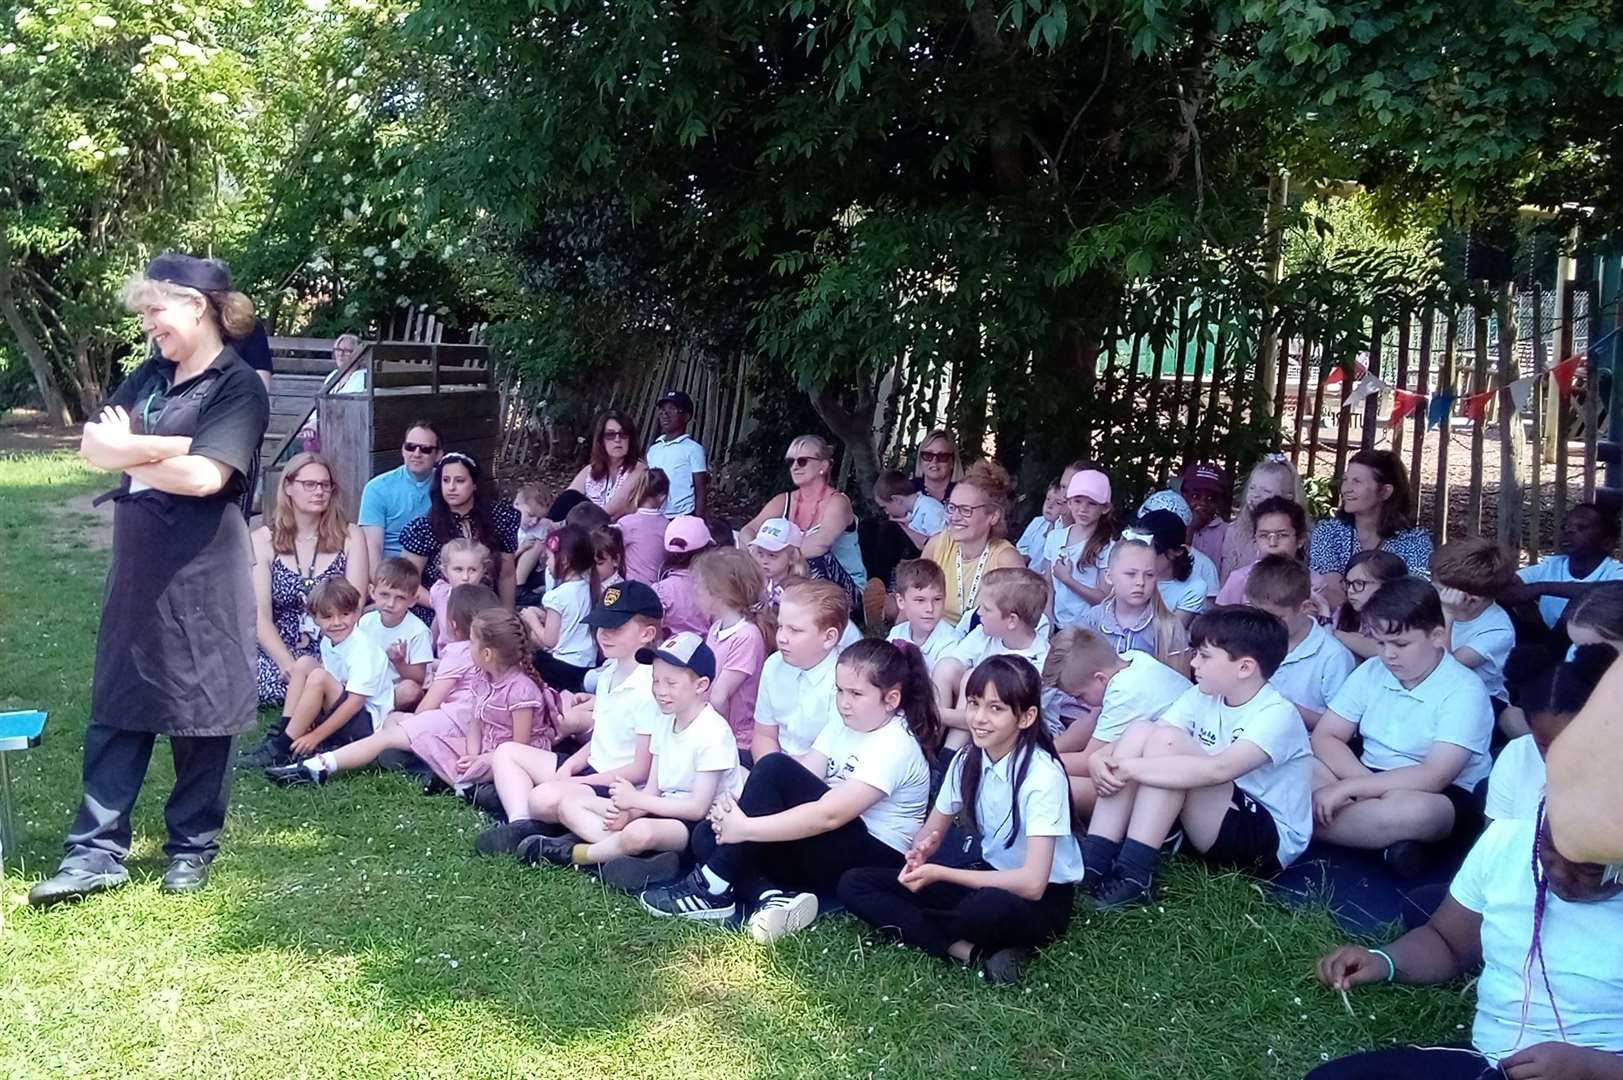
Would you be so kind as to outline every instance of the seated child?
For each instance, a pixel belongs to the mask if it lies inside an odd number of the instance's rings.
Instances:
[[[1068,525],[1057,525],[1049,534],[1039,557],[1032,562],[1031,569],[1044,576],[1051,591],[1051,605],[1048,610],[1052,622],[1059,628],[1075,625],[1089,606],[1106,600],[1108,591],[1103,575],[1117,529],[1109,479],[1104,473],[1094,469],[1085,469],[1072,475],[1067,491]]]
[[[1192,686],[1188,678],[1146,653],[1134,650],[1119,655],[1109,641],[1093,631],[1079,628],[1056,635],[1056,649],[1061,635],[1068,635],[1069,653],[1057,679],[1059,688],[1087,709],[1085,717],[1074,722],[1055,738],[1055,748],[1071,781],[1072,805],[1083,816],[1091,812],[1096,792],[1087,768],[1088,759],[1100,750],[1117,742],[1132,724],[1157,720]]]
[[[555,752],[512,741],[499,745],[492,759],[492,781],[507,820],[476,837],[475,848],[481,854],[513,854],[524,839],[544,833],[546,825],[558,823],[558,809],[566,795],[587,784],[603,795],[617,777],[638,785],[646,780],[652,759],[651,741],[664,720],[652,693],[652,667],[637,661],[636,654],[658,642],[662,612],[656,593],[644,583],[634,581],[608,588],[586,619],[606,660],[596,673],[594,697],[573,703],[574,708],[590,707],[589,741],[560,764]]]
[[[440,654],[452,640],[450,623],[446,613],[451,591],[457,586],[486,583],[486,578],[491,559],[489,550],[480,542],[464,537],[455,537],[443,545],[440,556],[441,577],[427,591],[429,603],[434,613],[433,626],[435,651]],[[424,591],[419,587],[419,598]]]
[[[1187,463],[1181,472],[1179,490],[1191,511],[1187,534],[1191,555],[1200,555],[1203,561],[1210,564],[1213,578],[1217,577],[1217,565],[1221,560],[1230,523],[1223,515],[1229,510],[1233,493],[1233,479],[1223,467],[1207,460]]]
[[[691,563],[703,551],[713,546],[712,534],[704,521],[698,517],[684,515],[669,519],[664,538],[665,559],[663,574],[654,586],[664,608],[666,629],[671,633],[692,632],[702,637],[710,625],[710,620],[699,606],[693,594]]]
[[[329,578],[317,583],[308,596],[307,607],[322,634],[319,657],[302,657],[298,663],[307,673],[295,694],[296,681],[290,681],[290,691],[284,706],[282,728],[269,734],[260,754],[242,764],[271,765],[312,754],[323,748],[336,748],[366,737],[383,724],[393,708],[393,677],[387,653],[369,635],[355,633],[361,617],[362,596],[344,578]]]
[[[543,680],[554,689],[580,692],[586,672],[596,664],[596,650],[589,627],[584,622],[600,591],[596,575],[596,558],[588,531],[566,523],[547,538],[548,574],[551,584],[543,596],[539,607],[523,607],[518,613],[528,630],[535,651],[532,662]]]
[[[939,565],[929,560],[911,559],[898,564],[893,577],[897,608],[901,618],[888,633],[887,640],[906,641],[918,649],[924,656],[926,664],[932,671],[936,665],[960,639],[957,628],[945,619],[945,576]]]
[[[420,586],[420,572],[412,562],[399,556],[383,559],[374,570],[370,590],[375,609],[361,616],[357,630],[371,638],[387,655],[394,684],[393,705],[399,709],[412,709],[422,697],[427,670],[435,655],[431,631],[410,609]]]
[[[1449,646],[1454,658],[1475,671],[1488,690],[1496,716],[1508,702],[1503,666],[1515,644],[1515,630],[1509,615],[1493,599],[1514,580],[1515,569],[1511,557],[1492,541],[1479,538],[1457,540],[1444,544],[1434,552],[1430,566],[1431,578],[1439,593],[1449,637]]]
[[[775,606],[779,603],[783,590],[792,578],[810,579],[809,568],[799,548],[805,538],[803,530],[787,518],[773,518],[763,523],[755,538],[748,544],[748,550],[763,574],[765,592],[768,603]]]
[[[1186,628],[1208,604],[1207,583],[1194,572],[1193,551],[1188,545],[1186,528],[1177,514],[1166,510],[1156,510],[1137,518],[1124,532],[1124,537],[1148,538],[1156,556],[1156,588],[1165,607],[1179,618]]]
[[[1016,550],[1030,562],[1036,561],[1043,551],[1047,537],[1066,515],[1066,489],[1056,482],[1047,488],[1041,512],[1026,527],[1016,545]],[[1069,524],[1068,516],[1064,523]]]
[[[1470,852],[1431,921],[1380,949],[1345,945],[1318,961],[1319,982],[1341,993],[1370,983],[1453,984],[1475,973],[1475,1014],[1469,1046],[1390,1046],[1319,1066],[1308,1080],[1471,1080],[1494,1077],[1623,1077],[1623,885],[1602,865],[1572,863],[1559,853],[1542,821],[1504,820],[1492,824]]]
[[[662,507],[669,494],[669,481],[663,470],[651,467],[646,473],[636,511],[624,516],[615,523],[623,538],[625,550],[625,577],[651,585],[658,581],[664,567],[665,555],[664,539],[667,522]]]
[[[1065,776],[1039,714],[1038,672],[1018,656],[996,656],[978,665],[967,684],[972,742],[954,755],[935,805],[906,855],[899,875],[890,866],[848,870],[840,879],[837,896],[850,912],[871,925],[937,957],[951,958],[981,971],[990,982],[1017,982],[1033,950],[1063,935],[1071,920],[1076,882],[1083,876],[1083,863],[1072,828]],[[983,863],[962,870],[929,862],[956,816],[963,812],[979,844]]]
[[[1268,499],[1277,496],[1286,497],[1305,507],[1306,501],[1301,478],[1284,454],[1269,453],[1251,469],[1244,486],[1239,510],[1225,533],[1222,556],[1218,561],[1219,578],[1225,581],[1236,569],[1255,561],[1258,556],[1255,537],[1255,509]]]
[[[1246,602],[1280,619],[1288,631],[1288,653],[1269,682],[1296,707],[1309,731],[1313,730],[1332,699],[1359,664],[1350,651],[1314,618],[1315,603],[1311,590],[1311,572],[1295,556],[1267,555],[1245,568]],[[1259,542],[1266,529],[1258,527]]]
[[[1026,569],[1006,567],[986,572],[977,599],[978,625],[950,648],[937,663],[932,674],[941,721],[949,729],[947,746],[954,749],[968,742],[968,729],[963,690],[968,674],[984,660],[995,655],[1020,655],[1040,671],[1049,649],[1049,637],[1039,631],[1049,600],[1048,584],[1041,575]]]
[[[518,858],[529,863],[545,861],[559,865],[600,866],[602,881],[619,888],[636,891],[651,882],[676,877],[682,852],[688,850],[695,829],[703,822],[718,797],[737,794],[741,788],[739,757],[730,727],[705,700],[715,669],[715,659],[698,635],[685,632],[668,638],[656,648],[639,650],[635,658],[639,664],[652,664],[653,695],[667,722],[661,723],[652,737],[650,774],[641,788],[623,775],[612,780],[607,798],[584,784],[562,796],[558,816],[570,832],[558,837],[533,835],[518,845]]]
[[[494,749],[509,739],[548,749],[556,732],[557,698],[545,691],[530,664],[525,629],[513,612],[497,607],[482,609],[469,620],[468,656],[474,666],[466,715],[442,708],[403,716],[365,738],[333,751],[316,754],[296,763],[266,770],[267,779],[284,786],[322,785],[340,771],[372,764],[385,749],[409,750],[427,762],[441,780],[459,792],[489,777]],[[459,666],[457,652],[450,650],[446,679],[460,682],[466,673]]]
[[[1502,750],[1491,768],[1483,814],[1490,820],[1506,819],[1533,820],[1544,797],[1546,784],[1545,757],[1549,746],[1587,701],[1600,680],[1618,656],[1617,648],[1606,643],[1578,646],[1573,659],[1547,671],[1524,690],[1520,698],[1527,715],[1530,733],[1511,740]]]
[[[875,501],[890,521],[896,524],[914,545],[913,558],[937,534],[946,529],[947,519],[944,503],[916,489],[912,478],[897,470],[887,470],[880,473],[876,481],[874,492]]]
[[[938,747],[940,735],[929,678],[918,650],[877,640],[863,640],[841,654],[836,665],[837,711],[802,758],[780,753],[758,759],[736,801],[724,795],[693,835],[697,868],[684,880],[643,893],[642,905],[653,914],[705,921],[730,918],[741,900],[753,909],[748,923],[753,937],[764,945],[808,927],[818,915],[818,894],[832,895],[844,872],[872,866],[897,873],[928,808],[931,780],[928,758]]]
[[[1379,647],[1365,622],[1362,612],[1368,601],[1383,584],[1408,577],[1408,567],[1400,556],[1378,549],[1367,549],[1352,556],[1342,580],[1346,598],[1334,616],[1334,631],[1336,638],[1357,658],[1362,660],[1379,655]]]
[[[605,525],[591,530],[590,537],[593,548],[597,580],[600,590],[626,581],[624,538],[618,529],[611,525]]]
[[[1311,735],[1316,758],[1314,804],[1315,838],[1351,847],[1383,851],[1387,864],[1401,877],[1418,876],[1431,860],[1426,845],[1451,839],[1466,842],[1481,828],[1481,803],[1474,793],[1488,774],[1493,715],[1484,683],[1448,652],[1445,618],[1436,590],[1425,580],[1409,577],[1383,584],[1364,606],[1363,614],[1381,653],[1355,670],[1331,701]],[[1355,735],[1362,738],[1361,755],[1348,745]]]
[[[736,547],[706,549],[693,563],[693,589],[698,606],[712,619],[704,639],[717,662],[717,673],[709,688],[708,703],[726,719],[741,751],[747,752],[753,741],[755,712],[763,666],[768,652],[768,643],[776,636],[776,618],[764,599],[764,587],[760,570],[748,553]]]
[[[1149,653],[1165,664],[1181,672],[1188,671],[1188,635],[1183,622],[1165,605],[1157,588],[1158,557],[1148,540],[1124,537],[1112,546],[1106,576],[1110,594],[1105,601],[1087,609],[1078,625],[1105,636],[1121,654],[1134,650]]]
[[[1092,756],[1088,764],[1098,795],[1082,850],[1087,871],[1084,881],[1100,910],[1125,908],[1149,902],[1161,848],[1176,825],[1182,828],[1185,846],[1209,863],[1271,874],[1291,864],[1308,847],[1312,828],[1312,757],[1307,732],[1292,705],[1267,683],[1287,652],[1287,633],[1281,621],[1255,608],[1223,607],[1199,617],[1193,629],[1195,685],[1154,722],[1134,724],[1114,745]]]
[[[559,523],[548,520],[545,515],[550,502],[542,484],[532,482],[522,485],[512,501],[520,516],[515,561],[515,580],[519,589],[529,588],[531,575],[543,561],[545,539]]]
[[[1547,628],[1554,629],[1570,601],[1580,597],[1599,583],[1623,579],[1623,564],[1613,557],[1623,525],[1616,516],[1604,513],[1591,502],[1572,507],[1563,524],[1561,536],[1562,554],[1547,556],[1534,565],[1517,571],[1518,581],[1503,591],[1499,599],[1510,607],[1536,601],[1539,616]]]
[[[1247,603],[1245,587],[1250,574],[1263,557],[1280,556],[1305,562],[1304,551],[1308,536],[1306,515],[1302,506],[1289,498],[1277,496],[1264,500],[1254,511],[1255,528],[1253,533],[1258,559],[1236,569],[1223,584],[1217,595],[1217,603],[1224,605]],[[1310,591],[1317,597],[1323,585],[1323,575],[1310,572]]]
[[[780,751],[798,759],[805,755],[835,714],[835,670],[840,636],[849,621],[849,599],[843,587],[827,581],[801,580],[785,588],[777,615],[776,651],[765,659],[760,680],[750,752],[754,762]]]

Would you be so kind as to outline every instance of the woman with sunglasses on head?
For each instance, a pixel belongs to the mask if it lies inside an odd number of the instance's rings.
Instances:
[[[582,493],[587,499],[604,510],[612,521],[635,511],[647,468],[643,461],[639,432],[634,422],[619,409],[609,409],[599,415],[594,425],[589,462],[577,472],[568,489]]]
[[[864,601],[865,617],[871,622],[883,616],[893,574],[901,562],[920,557],[921,551],[914,538],[897,522],[885,517],[872,517],[859,524],[859,546],[869,582]],[[926,435],[918,450],[912,484],[914,491],[945,505],[963,471],[958,458],[956,441],[949,431],[938,429]]]
[[[497,591],[505,607],[513,607],[515,594],[515,554],[518,544],[519,512],[510,502],[491,498],[481,491],[482,473],[476,461],[467,454],[455,451],[444,454],[435,467],[428,513],[407,525],[401,534],[402,554],[423,572],[418,606],[429,604],[429,588],[442,577],[439,560],[442,545],[459,536],[479,542],[493,554],[492,581],[487,582]]]
[[[313,586],[329,578],[344,577],[365,597],[369,586],[369,564],[365,541],[358,527],[349,522],[329,462],[317,453],[301,453],[287,461],[269,520],[251,533],[254,552],[253,583],[257,605],[258,667],[258,694],[260,705],[284,702],[297,659],[318,653],[319,635],[306,605]]]
[[[999,568],[1025,568],[1027,562],[1004,536],[1004,524],[1011,486],[1008,473],[994,462],[984,458],[970,467],[955,485],[947,505],[948,527],[927,545],[921,557],[940,565],[947,581],[944,619],[966,631],[971,627],[961,621],[975,613],[980,587],[986,573]]]
[[[816,435],[802,435],[791,442],[786,457],[793,489],[773,497],[737,535],[738,546],[747,548],[767,520],[787,517],[805,533],[800,548],[813,578],[832,581],[848,591],[854,611],[860,610],[862,591],[868,579],[858,541],[854,511],[850,499],[832,485],[833,449],[827,441]]]

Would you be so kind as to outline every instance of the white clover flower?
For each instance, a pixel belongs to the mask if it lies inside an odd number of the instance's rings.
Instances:
[[[116,20],[110,16],[102,14],[92,17],[91,24],[96,27],[102,29],[109,29],[114,28],[117,24]]]
[[[150,38],[152,44],[165,47],[172,47],[176,45],[176,39],[168,34],[160,33],[153,33]]]

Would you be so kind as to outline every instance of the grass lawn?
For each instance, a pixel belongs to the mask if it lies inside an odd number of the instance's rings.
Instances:
[[[137,816],[132,885],[75,907],[37,913],[22,905],[28,884],[53,870],[79,788],[79,759],[106,554],[87,542],[88,519],[63,503],[106,484],[65,454],[0,458],[0,708],[42,707],[53,714],[44,747],[12,759],[22,839],[0,883],[0,1077],[794,1077],[1297,1077],[1327,1056],[1396,1039],[1461,1039],[1470,1008],[1458,990],[1369,989],[1355,999],[1356,1015],[1309,980],[1312,961],[1339,937],[1325,916],[1285,912],[1242,878],[1178,866],[1158,907],[1124,916],[1080,918],[1018,988],[990,988],[966,972],[879,941],[842,916],[766,951],[741,934],[657,921],[578,874],[477,858],[470,848],[482,818],[453,798],[420,796],[399,776],[357,775],[316,791],[277,791],[254,775],[241,777],[212,887],[190,899],[160,896],[162,803],[173,774],[161,744]]]

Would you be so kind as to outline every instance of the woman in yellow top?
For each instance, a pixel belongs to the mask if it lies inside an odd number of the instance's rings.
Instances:
[[[1027,562],[1004,537],[1006,512],[1012,483],[1006,470],[984,458],[970,467],[954,487],[947,506],[948,528],[928,543],[921,556],[941,566],[946,579],[945,619],[969,629],[962,621],[974,617],[981,580],[992,570],[1006,567],[1023,568]]]

